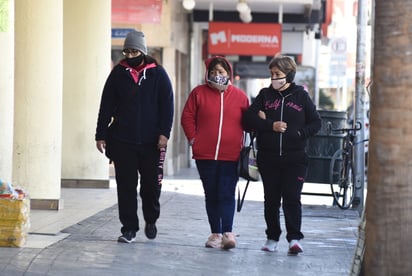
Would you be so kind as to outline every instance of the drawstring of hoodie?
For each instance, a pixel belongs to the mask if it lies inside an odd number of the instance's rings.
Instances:
[[[139,87],[141,84],[143,82],[141,81],[146,79],[146,68],[144,68],[142,76],[139,79],[140,72],[137,71],[132,68],[126,68],[130,73],[135,83],[138,83]]]
[[[139,82],[138,81],[139,73],[135,70],[133,68],[127,67],[126,70],[130,72],[130,74],[132,77],[135,83]],[[140,83],[139,84],[140,86]]]
[[[140,86],[143,79],[146,79],[146,67],[143,71],[142,77],[139,79],[139,81],[138,85]]]

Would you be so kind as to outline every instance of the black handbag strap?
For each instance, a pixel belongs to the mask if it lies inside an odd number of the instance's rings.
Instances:
[[[251,180],[247,180],[245,188],[243,192],[243,195],[241,196],[240,188],[238,184],[238,191],[237,208],[237,212],[240,212],[243,206],[244,201],[245,197],[250,181]],[[245,143],[246,141],[246,135],[249,134],[250,141],[249,144],[253,149],[254,147],[254,141],[255,137],[256,137],[254,132],[245,132],[244,139]]]
[[[249,184],[250,180],[247,180],[247,181],[244,192],[243,193],[242,197],[241,198],[240,193],[241,195],[239,185],[238,186],[238,193],[237,208],[237,212],[240,212],[242,208],[244,201],[247,189],[248,189]]]
[[[255,132],[245,132],[244,135],[244,140],[246,143],[246,137],[248,133],[249,135],[250,140],[249,147],[250,145],[253,149],[254,147],[254,140],[256,137]]]

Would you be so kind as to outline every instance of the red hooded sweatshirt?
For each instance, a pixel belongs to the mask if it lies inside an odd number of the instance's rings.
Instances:
[[[239,159],[240,151],[243,145],[243,138],[242,115],[249,105],[249,100],[245,92],[229,83],[225,91],[220,91],[208,84],[208,73],[207,68],[211,61],[218,57],[213,57],[205,61],[206,68],[205,79],[206,83],[196,87],[191,91],[183,110],[181,120],[181,124],[187,138],[192,145],[193,159],[206,160],[213,160],[236,161]],[[233,80],[232,68],[230,62],[224,58],[230,68],[230,80]]]

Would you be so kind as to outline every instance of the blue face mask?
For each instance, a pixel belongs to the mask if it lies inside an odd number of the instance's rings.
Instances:
[[[230,78],[225,76],[219,75],[213,77],[209,77],[208,81],[210,85],[220,91],[225,91],[229,83]]]

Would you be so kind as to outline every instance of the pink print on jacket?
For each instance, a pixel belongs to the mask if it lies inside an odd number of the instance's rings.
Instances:
[[[267,101],[265,104],[265,109],[273,109],[277,110],[280,106],[281,104],[281,100],[277,99],[273,102],[271,102]]]
[[[277,110],[281,105],[281,101],[280,99],[276,99],[274,102],[269,102],[268,100],[265,104],[265,108],[268,109],[273,109]],[[303,110],[303,108],[297,104],[296,104],[292,102],[289,102],[285,104],[285,106],[290,107],[294,109],[299,112]]]
[[[300,112],[301,111],[304,109],[300,106],[292,102],[289,102],[285,105],[292,108]]]

